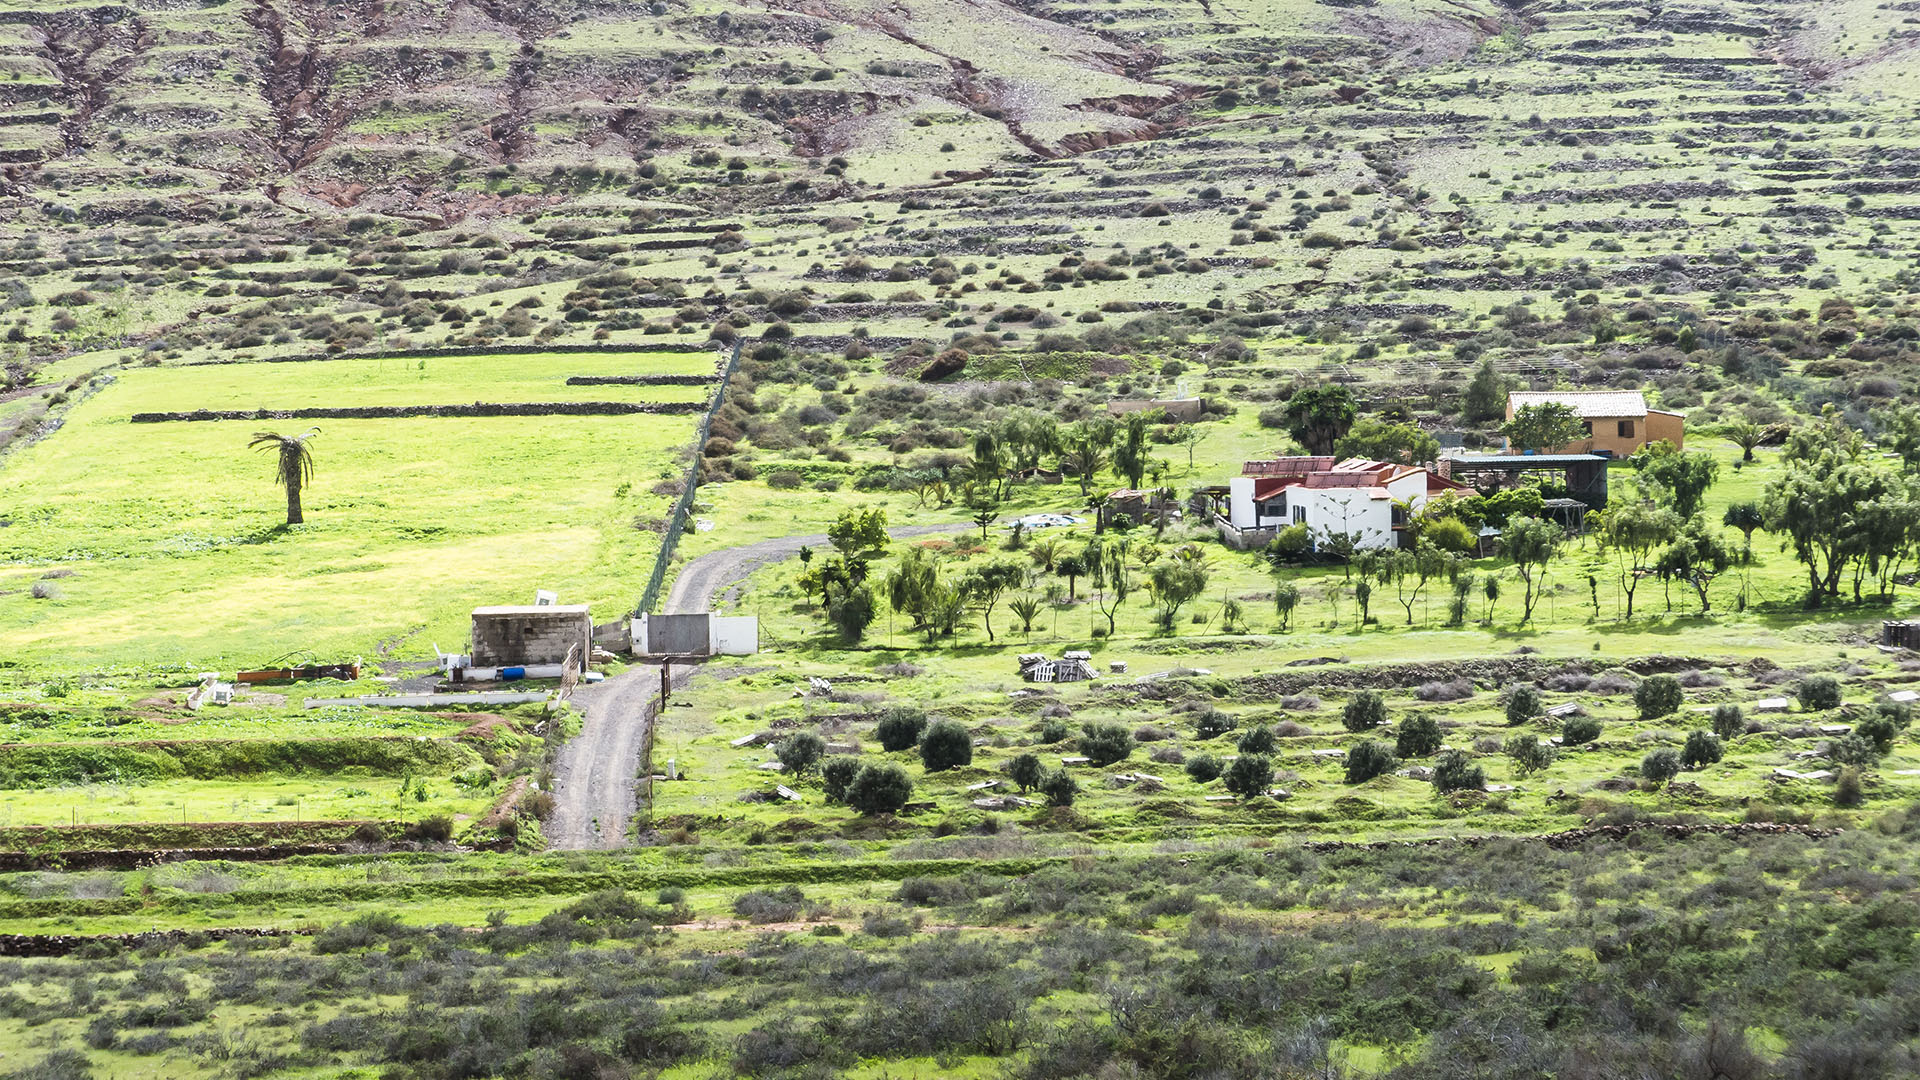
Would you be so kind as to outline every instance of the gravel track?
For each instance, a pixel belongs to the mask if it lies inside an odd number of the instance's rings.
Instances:
[[[561,749],[554,766],[555,809],[542,826],[550,848],[566,850],[612,849],[625,846],[627,829],[637,798],[637,768],[646,730],[658,711],[659,669],[642,664],[602,683],[580,686],[572,700],[585,712],[582,732]],[[824,533],[773,539],[707,553],[686,564],[675,578],[665,609],[671,614],[705,611],[723,594],[730,595],[754,570],[795,556],[803,545],[822,549],[830,544]],[[975,526],[965,522],[926,526],[908,526],[890,531],[897,538],[964,531]],[[693,671],[692,665],[679,665],[673,676],[674,689],[684,688]]]

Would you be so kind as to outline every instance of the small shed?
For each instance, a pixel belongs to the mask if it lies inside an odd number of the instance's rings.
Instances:
[[[476,608],[472,614],[470,667],[486,668],[554,664],[565,664],[570,651],[575,650],[582,661],[591,654],[593,629],[588,605],[542,605],[534,606],[497,606]]]

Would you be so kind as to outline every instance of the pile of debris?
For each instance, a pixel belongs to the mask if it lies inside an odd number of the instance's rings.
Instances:
[[[1042,654],[1022,654],[1017,659],[1020,675],[1025,681],[1047,683],[1089,681],[1098,675],[1093,666],[1091,654],[1086,651],[1074,650],[1064,653],[1062,659],[1054,660]]]

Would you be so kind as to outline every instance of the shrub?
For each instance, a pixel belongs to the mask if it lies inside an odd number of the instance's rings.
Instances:
[[[1827,755],[1832,761],[1844,765],[1863,767],[1871,767],[1879,761],[1880,753],[1872,741],[1855,732],[1832,741],[1828,746]]]
[[[775,470],[768,474],[765,481],[768,487],[778,490],[796,490],[803,486],[804,478],[799,472],[789,469]]]
[[[1122,725],[1115,723],[1088,723],[1084,728],[1079,743],[1080,751],[1096,765],[1105,766],[1121,761],[1131,754],[1135,744],[1132,734]]]
[[[1370,739],[1363,740],[1349,750],[1346,763],[1345,779],[1348,784],[1358,784],[1390,772],[1399,764],[1393,753],[1382,743]]]
[[[1883,755],[1891,750],[1898,733],[1894,723],[1882,714],[1875,714],[1864,719],[1857,724],[1854,732],[1874,745],[1877,752]]]
[[[1069,738],[1072,732],[1071,726],[1063,719],[1055,718],[1046,721],[1042,726],[1040,734],[1040,741],[1044,744],[1053,744],[1061,742]]]
[[[1562,745],[1568,748],[1594,742],[1600,737],[1602,730],[1601,721],[1591,717],[1571,717],[1562,724]]]
[[[1008,764],[1006,770],[1007,774],[1023,793],[1037,787],[1044,777],[1045,771],[1039,758],[1031,753],[1023,753],[1012,759]]]
[[[884,750],[891,752],[907,750],[918,743],[929,722],[924,711],[908,706],[895,705],[888,708],[876,726],[875,735]]]
[[[1801,680],[1796,688],[1796,697],[1802,709],[1810,712],[1836,709],[1841,703],[1841,691],[1838,681],[1830,675],[1816,675]]]
[[[1237,726],[1237,720],[1230,714],[1215,707],[1208,707],[1200,715],[1196,723],[1196,737],[1202,740],[1216,738],[1234,730]]]
[[[1520,683],[1510,686],[1505,696],[1505,716],[1509,726],[1518,726],[1526,723],[1544,712],[1544,702],[1540,691],[1531,684]]]
[[[1745,731],[1745,717],[1739,706],[1731,704],[1723,704],[1716,707],[1711,714],[1710,725],[1713,732],[1723,740],[1735,738]]]
[[[1640,766],[1641,776],[1656,785],[1664,784],[1680,772],[1682,765],[1681,755],[1670,747],[1660,747],[1643,756]]]
[[[965,727],[956,721],[942,719],[928,727],[920,742],[920,756],[927,771],[934,772],[971,764],[973,755],[972,737]]]
[[[1475,764],[1466,752],[1458,750],[1444,752],[1437,760],[1433,770],[1432,782],[1436,791],[1443,793],[1459,790],[1482,790],[1485,785],[1484,772],[1480,765]]]
[[[1049,806],[1063,807],[1072,805],[1079,791],[1078,783],[1063,769],[1050,770],[1038,786]]]
[[[735,914],[754,923],[790,922],[797,917],[806,898],[797,885],[788,884],[774,889],[749,891],[735,898],[731,907]]]
[[[1242,734],[1237,743],[1237,750],[1242,754],[1270,754],[1275,746],[1275,735],[1269,727],[1260,726],[1251,729]]]
[[[1475,692],[1474,683],[1463,678],[1457,678],[1449,681],[1431,681],[1421,684],[1416,690],[1416,696],[1422,701],[1459,701],[1471,698]]]
[[[1875,715],[1886,720],[1896,732],[1904,732],[1909,728],[1912,719],[1913,709],[1910,704],[1902,702],[1881,701],[1875,706]]]
[[[1557,757],[1557,749],[1550,743],[1544,742],[1532,733],[1518,733],[1509,738],[1504,745],[1504,752],[1511,758],[1518,773],[1523,776],[1529,776],[1548,768]]]
[[[443,813],[426,817],[410,826],[407,830],[409,838],[431,842],[448,842],[451,838],[455,827],[452,817]]]
[[[829,758],[821,768],[823,787],[829,800],[837,802],[845,801],[850,784],[863,765],[861,759],[848,755],[840,755]]]
[[[1634,691],[1634,701],[1640,717],[1644,719],[1652,719],[1670,715],[1679,709],[1684,699],[1684,692],[1678,680],[1673,675],[1659,674],[1644,679]]]
[[[1202,753],[1189,758],[1185,764],[1185,773],[1197,783],[1207,783],[1219,777],[1223,770],[1222,762],[1215,755]]]
[[[1720,737],[1706,730],[1696,730],[1689,733],[1685,741],[1681,754],[1683,765],[1690,770],[1720,761],[1724,755]]]
[[[1396,741],[1396,753],[1399,758],[1422,757],[1438,751],[1442,742],[1442,733],[1437,721],[1428,716],[1417,715],[1405,718],[1400,725]]]
[[[1342,718],[1343,726],[1350,732],[1359,733],[1378,728],[1387,722],[1387,714],[1383,697],[1376,691],[1364,690],[1359,692],[1343,707]]]
[[[1842,769],[1836,782],[1833,797],[1834,804],[1842,807],[1852,807],[1860,805],[1864,800],[1864,789],[1860,767],[1848,765]]]
[[[1272,781],[1273,771],[1270,759],[1262,754],[1242,754],[1231,763],[1224,774],[1223,785],[1229,792],[1243,799],[1252,798],[1265,793]]]
[[[911,796],[913,785],[906,771],[897,764],[884,762],[863,765],[848,783],[844,800],[857,811],[863,814],[893,813],[903,807]]]
[[[820,735],[809,732],[801,732],[790,736],[777,744],[774,749],[775,756],[787,771],[797,776],[807,774],[826,754],[826,742]]]

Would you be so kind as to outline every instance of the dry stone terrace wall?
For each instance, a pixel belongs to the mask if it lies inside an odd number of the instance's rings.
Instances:
[[[155,423],[179,421],[345,419],[372,419],[441,417],[576,416],[617,415],[684,415],[702,412],[708,407],[706,402],[662,402],[644,403],[603,401],[593,402],[476,403],[470,405],[447,405],[318,407],[283,410],[198,410],[186,412],[149,412],[132,414],[132,423]]]
[[[1557,674],[1595,674],[1612,669],[1623,669],[1640,676],[1703,669],[1728,668],[1729,662],[1723,659],[1663,655],[1625,659],[1554,659],[1519,657],[1446,662],[1344,666],[1335,658],[1301,662],[1296,670],[1278,671],[1231,680],[1242,700],[1265,700],[1317,690],[1407,688],[1430,682],[1465,678],[1484,688],[1496,688],[1515,682],[1535,682]],[[1191,695],[1195,690],[1187,679],[1164,679],[1102,688],[1101,694],[1117,701],[1168,700]],[[1744,674],[1754,674],[1774,667],[1768,660],[1756,659],[1734,662]]]

